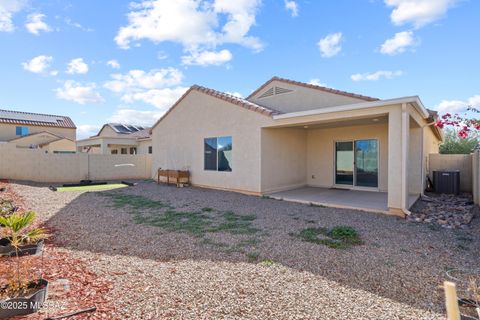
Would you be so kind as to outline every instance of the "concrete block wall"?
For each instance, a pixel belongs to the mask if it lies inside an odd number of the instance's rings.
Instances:
[[[39,182],[77,182],[83,179],[100,180],[141,179],[151,178],[151,155],[90,155],[85,153],[67,154],[47,154],[43,151],[30,149],[20,149],[8,144],[0,145],[0,178],[7,179],[21,180]]]

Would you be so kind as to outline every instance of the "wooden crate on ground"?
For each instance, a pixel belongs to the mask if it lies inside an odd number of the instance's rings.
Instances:
[[[190,183],[190,172],[185,170],[176,170],[160,169],[162,168],[158,169],[157,183],[159,184],[162,182],[164,182],[168,184],[172,183],[176,184],[177,187],[182,187],[185,185],[189,185]]]

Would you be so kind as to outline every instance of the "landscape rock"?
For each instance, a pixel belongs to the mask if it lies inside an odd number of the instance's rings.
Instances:
[[[466,229],[474,216],[474,208],[476,207],[473,202],[470,194],[465,193],[460,195],[444,194],[429,194],[420,198],[409,211],[411,211],[411,215],[407,217],[407,220],[416,222],[431,223],[436,224],[448,229]]]

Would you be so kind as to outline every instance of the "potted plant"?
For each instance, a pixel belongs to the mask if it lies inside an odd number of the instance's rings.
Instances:
[[[4,247],[5,255],[9,258],[4,257],[0,264],[7,271],[1,273],[7,275],[7,281],[4,283],[0,283],[0,319],[29,314],[33,313],[39,310],[43,305],[47,296],[48,282],[41,277],[32,277],[31,257],[20,257],[32,252],[36,253],[39,250],[40,242],[43,247],[43,240],[48,236],[43,228],[33,228],[32,225],[35,219],[35,212],[28,212],[24,214],[15,213],[8,217],[0,217],[0,223],[4,225],[1,232],[4,236],[2,240],[8,242]],[[15,257],[15,262],[9,257]]]
[[[0,230],[0,256],[13,256],[36,255],[42,252],[43,248],[43,240],[48,236],[43,228],[31,228],[36,216],[36,214],[32,211],[23,214],[16,212],[8,216],[0,216],[0,225],[4,226]]]

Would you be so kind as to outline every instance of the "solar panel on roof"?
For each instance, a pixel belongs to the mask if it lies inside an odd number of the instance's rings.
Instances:
[[[124,126],[122,125],[114,125],[115,130],[116,130],[121,133],[130,133],[130,130]]]
[[[12,120],[16,120],[33,121],[42,122],[53,123],[55,124],[59,122],[59,121],[63,121],[63,118],[49,115],[34,114],[22,113],[11,112],[3,110],[0,110],[0,118]]]

